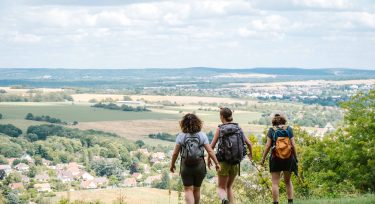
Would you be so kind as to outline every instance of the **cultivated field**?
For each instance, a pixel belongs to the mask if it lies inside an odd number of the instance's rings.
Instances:
[[[132,188],[110,189],[86,190],[70,192],[59,192],[56,197],[50,199],[50,203],[57,203],[60,199],[69,197],[71,201],[78,200],[83,201],[95,201],[99,200],[104,203],[111,204],[115,201],[117,201],[120,197],[124,197],[126,202],[130,204],[136,203],[139,204],[174,204],[178,203],[178,197],[177,192],[172,192],[170,196],[168,190],[164,190],[151,188],[144,188],[140,187],[138,188]]]
[[[93,108],[87,103],[36,103],[32,102],[28,103],[9,102],[7,103],[0,103],[0,111],[3,115],[3,119],[0,120],[0,124],[13,124],[25,131],[31,125],[36,125],[46,123],[36,121],[24,120],[27,113],[31,113],[35,115],[48,115],[52,117],[58,118],[66,122],[79,121],[78,125],[72,127],[85,130],[92,129],[115,133],[121,136],[134,141],[140,139],[144,140],[148,144],[155,145],[160,144],[165,145],[174,144],[170,142],[148,138],[148,134],[155,133],[164,132],[172,134],[177,134],[180,130],[179,125],[179,121],[184,114],[195,112],[204,122],[203,132],[214,131],[220,122],[218,108],[216,107],[202,107],[205,108],[212,108],[212,111],[200,110],[201,106],[196,105],[176,106],[166,106],[162,108],[153,108],[151,112],[127,112],[116,110],[110,110],[98,108]],[[259,118],[261,114],[257,112],[241,111],[234,111],[235,122],[239,122],[246,134],[252,133],[259,134],[263,132],[264,126],[249,125],[248,122]]]
[[[108,132],[112,132],[131,140],[136,140],[140,139],[144,140],[148,144],[173,144],[170,142],[152,139],[148,138],[147,134],[153,133],[164,132],[172,134],[177,134],[180,130],[178,120],[136,120],[130,121],[113,121],[91,122],[80,123],[76,127],[84,130],[89,129],[93,129],[100,130]],[[246,134],[251,134],[249,133],[257,134],[261,134],[264,129],[263,126],[258,125],[240,124]],[[215,131],[219,122],[208,122],[204,123],[203,130],[204,132]]]
[[[61,92],[65,91],[65,89],[57,88],[32,88],[34,89],[20,88],[4,87],[0,87],[0,89],[4,90],[8,93],[14,94],[18,94],[23,95],[29,92],[30,90],[45,93]]]
[[[153,112],[128,112],[95,108],[90,107],[89,104],[61,103],[20,103],[14,102],[16,103],[0,103],[0,111],[3,115],[4,119],[24,119],[27,113],[32,113],[35,115],[47,115],[61,119],[67,122],[77,121],[82,122],[105,121],[127,120],[150,119],[162,120],[167,119],[176,119],[176,116],[169,114]]]
[[[199,102],[210,103],[224,103],[228,104],[241,103],[245,103],[245,101],[244,100],[229,98],[206,97],[188,96],[170,96],[148,95],[131,95],[130,97],[134,100],[138,100],[150,102],[156,102],[169,101],[173,103],[175,102],[178,104],[198,104]],[[87,102],[92,99],[94,99],[98,101],[111,98],[111,99],[116,100],[123,100],[124,95],[106,94],[73,94],[72,96],[75,102]],[[256,103],[256,101],[252,102]]]

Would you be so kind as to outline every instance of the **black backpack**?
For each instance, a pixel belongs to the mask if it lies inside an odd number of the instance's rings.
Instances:
[[[181,159],[184,159],[184,164],[187,166],[194,166],[200,163],[204,157],[204,152],[203,145],[200,140],[199,136],[196,134],[186,134],[182,145],[181,152]]]
[[[245,146],[244,135],[243,131],[241,129],[238,125],[237,123],[229,123],[225,124],[219,125],[219,138],[218,149],[216,154],[217,158],[220,162],[223,161],[229,164],[234,165],[241,164],[239,163],[243,160],[247,153],[247,150]]]

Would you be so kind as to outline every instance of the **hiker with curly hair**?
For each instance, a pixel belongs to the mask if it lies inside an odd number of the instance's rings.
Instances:
[[[182,132],[178,134],[176,140],[176,144],[172,156],[172,160],[170,166],[170,170],[173,174],[176,168],[175,165],[179,153],[181,155],[180,172],[184,188],[185,200],[186,204],[199,204],[200,200],[200,189],[202,182],[206,175],[206,165],[204,157],[204,148],[208,154],[214,161],[216,170],[220,172],[221,167],[209,143],[207,135],[201,131],[203,123],[195,114],[189,114],[184,115],[180,122],[180,126]]]
[[[272,126],[269,130],[267,134],[267,140],[260,165],[264,165],[266,157],[271,149],[271,153],[269,161],[269,166],[272,177],[272,188],[273,204],[279,204],[279,185],[281,174],[283,171],[284,181],[285,181],[288,200],[288,204],[293,204],[293,186],[291,181],[291,177],[292,173],[297,171],[297,156],[296,154],[294,137],[292,128],[286,124],[287,120],[279,114],[275,114],[275,115],[272,119]]]

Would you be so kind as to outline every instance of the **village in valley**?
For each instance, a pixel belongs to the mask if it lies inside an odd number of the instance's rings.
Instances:
[[[163,152],[149,152],[147,148],[141,148],[136,151],[130,152],[130,155],[135,157],[137,154],[149,158],[149,163],[141,163],[137,164],[143,169],[139,172],[130,172],[129,170],[125,170],[122,174],[124,180],[113,182],[111,178],[103,177],[97,177],[94,173],[89,170],[86,170],[82,164],[75,162],[52,164],[54,163],[43,158],[41,161],[37,161],[26,153],[19,158],[7,158],[8,164],[0,164],[0,178],[11,177],[18,182],[13,182],[9,184],[10,188],[20,193],[25,190],[35,189],[39,193],[43,193],[51,196],[54,192],[58,191],[59,185],[66,185],[68,191],[72,191],[86,189],[115,188],[118,187],[151,187],[154,183],[162,180],[162,170],[156,170],[155,172],[151,169],[153,165],[160,165],[164,166],[169,164],[170,155]],[[168,175],[174,177],[178,176],[178,173]]]

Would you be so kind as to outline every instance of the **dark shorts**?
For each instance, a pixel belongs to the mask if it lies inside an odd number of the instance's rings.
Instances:
[[[276,157],[275,158],[270,158],[269,166],[270,170],[270,172],[274,172],[289,171],[293,171],[292,167],[292,163],[293,159],[291,156],[289,159],[280,159]],[[270,156],[272,157],[272,155]]]
[[[183,161],[182,159],[181,164],[181,175],[182,181],[184,186],[189,186],[200,187],[206,175],[206,168],[204,160],[202,158],[202,162],[194,166],[186,166]]]

